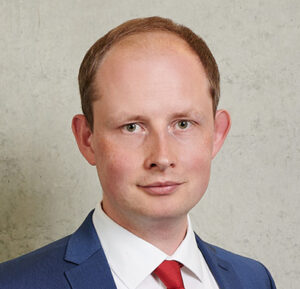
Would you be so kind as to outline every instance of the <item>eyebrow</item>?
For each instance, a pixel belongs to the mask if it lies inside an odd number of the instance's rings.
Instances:
[[[125,112],[122,112],[117,114],[105,123],[110,124],[117,122],[122,122],[120,123],[128,122],[147,121],[149,121],[149,118],[143,115],[135,114],[137,115],[132,114],[132,115]],[[194,118],[202,120],[204,118],[204,114],[200,112],[192,110],[186,110],[184,111],[175,113],[170,115],[168,119],[181,118]]]
[[[187,110],[185,111],[173,114],[172,117],[173,118],[182,118],[187,117],[198,118],[202,118],[204,117],[203,113],[195,111]]]
[[[143,121],[147,120],[147,118],[141,115],[132,115],[125,113],[116,113],[118,114],[113,114],[115,115],[111,117],[105,122],[107,125],[111,125],[117,123],[132,122],[139,121]]]

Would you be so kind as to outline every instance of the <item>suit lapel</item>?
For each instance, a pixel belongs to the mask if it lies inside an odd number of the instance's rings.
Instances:
[[[112,276],[110,268],[96,232],[92,222],[92,211],[80,227],[69,239],[64,259],[67,262],[75,264],[75,266],[64,273],[72,289],[84,289],[88,288],[95,289],[117,289]],[[203,241],[195,234],[198,247],[202,253],[220,289],[238,289],[243,288],[240,281],[239,277],[230,264],[225,260],[217,256],[215,248]]]
[[[64,273],[72,289],[84,289],[88,288],[95,289],[116,289],[116,287],[107,260],[92,222],[92,218],[93,210],[80,227],[70,238],[67,247],[64,260],[77,265]]]
[[[216,251],[214,247],[208,244],[203,241],[195,234],[198,247],[202,253],[210,270],[214,277],[220,289],[239,289],[243,288],[238,275],[236,273],[230,263],[216,255]]]
[[[65,274],[70,284],[72,289],[85,289],[89,288],[94,289],[117,289],[114,282],[109,266],[103,263],[103,259],[105,257],[99,249],[95,254],[91,256],[88,260],[82,263],[70,270],[65,272]]]

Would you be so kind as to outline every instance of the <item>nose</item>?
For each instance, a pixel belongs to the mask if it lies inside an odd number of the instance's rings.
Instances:
[[[145,165],[146,169],[156,170],[163,171],[167,170],[169,168],[174,168],[176,165],[176,155],[174,152],[174,141],[170,135],[162,133],[154,133],[149,137],[146,148],[146,154]]]

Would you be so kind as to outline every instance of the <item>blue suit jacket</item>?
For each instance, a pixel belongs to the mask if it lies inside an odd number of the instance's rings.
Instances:
[[[7,262],[0,264],[0,288],[4,289],[104,289],[116,289],[114,281],[105,255],[92,222],[92,211],[83,223],[75,233],[28,254]],[[272,289],[276,288],[273,280],[269,272],[263,265],[258,262],[229,252],[204,242],[196,235],[195,235],[198,246],[202,253],[220,289]]]

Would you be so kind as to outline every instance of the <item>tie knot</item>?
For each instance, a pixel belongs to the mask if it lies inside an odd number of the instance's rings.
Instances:
[[[180,268],[182,265],[176,261],[172,260],[170,261],[163,261],[154,271],[154,272],[160,279],[168,289],[184,289],[183,281],[182,278]]]

